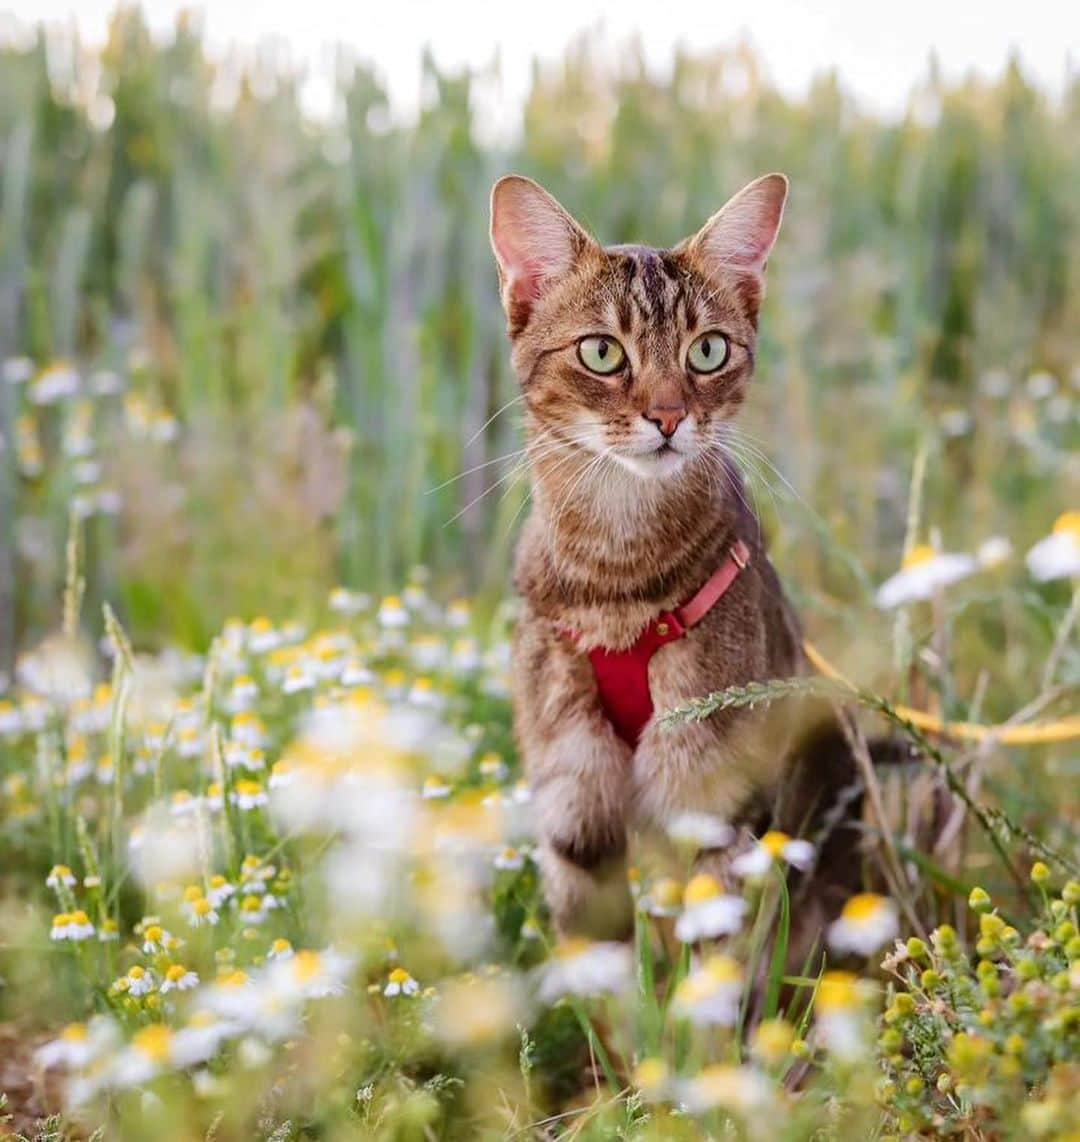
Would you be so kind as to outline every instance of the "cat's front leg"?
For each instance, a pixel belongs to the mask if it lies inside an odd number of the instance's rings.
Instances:
[[[633,907],[626,870],[627,816],[632,758],[628,746],[617,737],[599,706],[591,670],[577,653],[539,637],[535,643],[528,632],[520,632],[515,683],[516,730],[532,792],[539,861],[544,893],[560,936],[580,935],[595,939],[622,939],[633,933]]]

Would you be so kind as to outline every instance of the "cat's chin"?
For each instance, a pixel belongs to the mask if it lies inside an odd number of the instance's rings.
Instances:
[[[682,469],[689,458],[687,454],[667,446],[647,452],[635,453],[615,452],[614,456],[625,469],[642,479],[662,479],[672,477]]]

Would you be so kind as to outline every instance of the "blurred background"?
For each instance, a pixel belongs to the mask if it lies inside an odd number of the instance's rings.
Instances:
[[[386,592],[424,563],[444,589],[478,595],[483,610],[506,592],[509,549],[527,490],[511,456],[521,441],[485,218],[491,180],[510,169],[536,176],[605,241],[673,242],[694,229],[749,177],[780,168],[793,179],[791,205],[773,262],[757,380],[746,423],[762,451],[753,485],[781,566],[800,601],[842,636],[857,629],[875,583],[899,562],[917,456],[925,517],[947,547],[968,549],[997,532],[1025,546],[1075,500],[1080,336],[1080,77],[1065,51],[1078,19],[1044,3],[1008,17],[991,5],[973,28],[964,14],[909,4],[903,27],[888,30],[846,1],[810,14],[799,5],[768,2],[744,17],[687,6],[621,5],[618,21],[597,4],[549,4],[534,17],[488,5],[399,4],[381,15],[365,6],[210,3],[202,14],[158,3],[9,3],[0,34],[0,670],[10,670],[15,650],[56,621],[71,515],[82,521],[90,615],[111,599],[138,645],[203,647],[228,615],[311,616],[335,584]]]

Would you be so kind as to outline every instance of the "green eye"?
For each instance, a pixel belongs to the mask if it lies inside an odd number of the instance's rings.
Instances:
[[[690,346],[687,358],[690,369],[699,374],[708,374],[718,371],[726,362],[729,355],[729,347],[727,339],[723,334],[716,332],[708,332],[697,338]]]
[[[581,362],[586,368],[597,374],[606,375],[616,372],[625,362],[625,353],[621,345],[612,338],[604,336],[590,336],[581,339],[578,344],[578,355]]]

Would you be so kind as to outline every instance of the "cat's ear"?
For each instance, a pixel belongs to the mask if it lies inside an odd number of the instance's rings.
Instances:
[[[761,278],[781,225],[788,188],[788,179],[781,173],[771,173],[756,179],[732,197],[687,244],[691,254],[702,262],[708,273],[717,273],[729,268]]]
[[[508,175],[495,182],[491,197],[491,242],[498,266],[503,304],[512,326],[523,326],[533,305],[556,280],[567,273],[593,241],[562,206],[538,184],[523,176]]]

